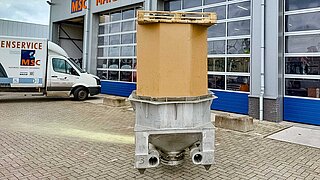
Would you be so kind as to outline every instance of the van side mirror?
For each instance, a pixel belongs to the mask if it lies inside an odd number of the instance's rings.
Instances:
[[[73,68],[70,69],[70,74],[73,75],[79,76],[79,75],[75,69]]]

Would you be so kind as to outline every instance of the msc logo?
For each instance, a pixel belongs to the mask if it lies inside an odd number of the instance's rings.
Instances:
[[[71,13],[74,13],[82,11],[83,9],[87,9],[87,8],[86,4],[87,0],[71,0]]]
[[[96,0],[96,6],[98,6],[110,3],[119,1],[117,0]]]
[[[35,50],[21,50],[21,61],[20,65],[23,66],[40,66],[40,60],[36,60],[35,57]]]

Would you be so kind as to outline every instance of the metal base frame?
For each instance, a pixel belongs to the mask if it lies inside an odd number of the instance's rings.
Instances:
[[[144,169],[157,167],[161,162],[165,165],[177,165],[182,163],[185,157],[185,152],[189,151],[192,162],[196,165],[204,165],[207,170],[214,162],[214,148],[215,132],[214,127],[211,121],[211,115],[210,106],[212,102],[216,97],[210,92],[208,96],[202,96],[191,98],[179,98],[170,100],[166,99],[149,99],[145,97],[139,97],[133,92],[129,98],[136,112],[135,133],[135,166],[140,172],[144,172]]]

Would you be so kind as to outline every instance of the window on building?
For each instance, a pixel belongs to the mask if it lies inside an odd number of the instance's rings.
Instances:
[[[109,59],[108,62],[108,69],[119,69],[119,59]]]
[[[228,18],[236,18],[241,17],[250,16],[250,2],[243,2],[239,3],[231,4],[228,6]]]
[[[301,57],[287,57],[285,60],[286,74],[290,74],[309,75],[320,75],[320,57],[313,57],[303,56]]]
[[[320,23],[315,19],[320,19],[320,12],[313,12],[311,13],[307,13],[288,15],[286,17],[286,31],[289,32],[300,31],[319,30],[320,28]]]
[[[133,69],[133,59],[122,59],[120,65],[121,69]]]
[[[225,90],[225,76],[221,75],[208,75],[208,87],[211,89],[216,89]]]
[[[206,8],[205,7],[204,12],[215,12],[217,15],[218,20],[221,20],[226,19],[226,6],[218,6],[216,7]]]
[[[208,58],[208,71],[217,72],[225,72],[225,58]]]
[[[208,28],[208,38],[223,37],[227,36],[226,35],[226,23],[218,23]]]
[[[133,31],[135,30],[135,21],[131,20],[133,21],[130,21],[122,22],[122,32]]]
[[[107,57],[108,55],[108,48],[99,47],[98,50],[98,57]]]
[[[126,10],[122,12],[123,18],[124,19],[130,19],[135,18],[135,9],[128,9],[130,10]]]
[[[228,22],[228,36],[237,36],[246,35],[250,35],[250,20],[245,20],[241,21],[238,21]]]
[[[120,73],[120,81],[132,82],[132,76],[133,72],[131,71],[123,71],[121,72]]]
[[[109,44],[112,45],[116,45],[120,44],[120,34],[115,35],[109,36],[109,41],[110,39]]]
[[[286,7],[286,11],[300,10],[303,9],[315,8],[320,7],[320,1],[318,0],[285,0]]]
[[[293,96],[305,97],[316,98],[320,98],[320,79],[315,79],[291,78],[287,78],[286,81],[286,95]]]
[[[231,39],[227,41],[227,46],[228,54],[250,54],[250,38],[246,38],[244,39]]]
[[[100,36],[102,37],[98,37],[98,46],[107,45],[109,45],[109,36]]]
[[[249,92],[250,90],[250,77],[242,76],[227,76],[227,90],[236,91]]]
[[[197,7],[202,6],[202,0],[182,0],[183,5],[183,9],[185,9]]]
[[[107,67],[107,61],[109,60],[105,59],[101,59],[97,61],[97,68],[102,68],[106,69]]]
[[[103,25],[99,26],[99,34],[107,34],[109,31],[109,25]]]
[[[208,44],[208,54],[225,54],[225,42],[224,40],[220,40],[218,41],[209,41]]]
[[[170,11],[214,12],[218,13],[218,23],[208,29],[208,84],[210,89],[248,92],[250,85],[250,38],[251,0],[245,0],[230,1],[224,0],[165,0],[164,9]],[[136,77],[135,69],[136,67],[136,34],[135,17],[137,8],[108,13],[101,14],[100,20],[98,42],[98,74],[102,79],[115,81],[136,82]]]
[[[167,0],[166,2],[165,0],[164,9],[166,11],[173,11],[180,10],[182,6],[182,1],[180,0]]]
[[[122,46],[121,49],[121,55],[119,55],[125,57],[128,56],[132,56],[130,57],[134,56],[134,46]]]
[[[285,95],[298,97],[319,98],[320,80],[320,24],[316,19],[320,18],[320,0],[308,0],[302,1],[290,0],[286,0],[285,15],[285,60]]]
[[[120,11],[119,12],[115,12],[110,14],[111,20],[112,21],[118,21],[122,19],[122,15]]]
[[[128,34],[122,34],[121,37],[121,44],[133,44],[134,42],[134,33],[130,33]]]
[[[233,57],[231,58],[227,58],[227,72],[238,72],[249,73],[250,71],[250,58],[237,57]]]
[[[119,71],[114,71],[110,70],[109,72],[108,70],[108,80],[117,81],[119,81]]]
[[[298,34],[300,35],[296,35],[288,36],[286,38],[286,53],[319,53],[320,51],[320,34],[311,34],[313,35],[305,34]]]
[[[97,71],[97,76],[101,78],[101,80],[108,80],[108,71]]]
[[[204,5],[216,4],[217,3],[225,2],[227,0],[204,0]]]
[[[217,24],[208,28],[208,86],[210,89],[249,92],[250,90],[250,51],[251,43],[250,45],[251,31],[250,29],[251,25],[251,0],[238,0],[236,1],[226,0],[172,0],[170,1],[165,1],[165,10],[171,10],[199,12],[216,12],[218,17]]]
[[[113,47],[105,48],[109,50],[108,52],[108,56],[111,57],[119,57],[120,49],[120,47],[119,46],[115,46]]]
[[[117,81],[130,82],[135,82],[136,80],[135,67],[136,69],[136,54],[135,50],[136,42],[136,23],[135,19],[137,10],[142,9],[139,7],[108,13],[104,13],[100,15],[100,19],[98,39],[98,49],[97,72],[98,76],[103,80]]]
[[[100,15],[99,22],[101,24],[110,22],[110,14],[103,14],[105,15]]]
[[[115,33],[120,32],[120,23],[113,23],[109,25],[109,33]]]

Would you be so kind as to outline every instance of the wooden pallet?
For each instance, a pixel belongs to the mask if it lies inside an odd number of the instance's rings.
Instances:
[[[158,23],[173,23],[194,24],[198,24],[208,26],[210,26],[216,23],[217,19],[217,17],[216,13],[202,12],[179,12],[159,11],[140,11],[142,10],[138,11],[138,22],[139,24]]]

